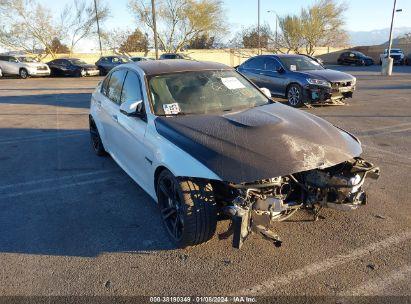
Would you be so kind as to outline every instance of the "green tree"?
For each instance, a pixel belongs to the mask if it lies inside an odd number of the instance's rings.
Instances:
[[[257,26],[253,26],[251,27],[243,30],[241,35],[243,47],[246,48],[258,48],[259,45],[258,40],[259,35],[258,34],[258,30]],[[264,49],[267,49],[272,35],[271,31],[268,25],[262,25],[264,26],[260,26],[260,47]]]
[[[224,32],[224,13],[222,0],[164,0],[157,3],[156,9],[157,11],[157,31],[160,48],[167,52],[177,52],[188,45],[193,40],[203,34],[208,33],[212,35]],[[138,20],[141,24],[149,29],[153,30],[153,22],[151,12],[151,1],[143,0],[130,0],[129,5]]]
[[[214,43],[215,37],[211,37],[206,33],[192,39],[189,44],[188,47],[190,49],[210,49],[213,47]]]
[[[291,51],[295,53],[300,53],[300,48],[304,45],[303,28],[302,22],[300,17],[295,15],[288,15],[279,19],[279,26],[281,30],[282,34],[279,39],[279,45],[287,50],[287,54]]]
[[[145,35],[138,29],[137,28],[134,32],[129,35],[128,36],[124,42],[120,45],[119,51],[123,53],[138,52],[140,51],[147,52],[148,48],[148,41],[146,35]]]
[[[70,50],[67,45],[61,43],[61,42],[58,38],[54,38],[51,43],[51,48],[53,52],[57,54],[68,53],[70,52]]]
[[[348,36],[343,28],[344,26],[344,18],[343,16],[347,8],[345,4],[339,4],[334,0],[320,0],[301,12],[302,33],[304,38],[305,49],[307,54],[311,55],[315,52],[315,47],[320,46],[339,46],[346,45],[348,40]]]
[[[0,7],[0,44],[10,49],[19,50],[23,50],[30,53],[35,49],[41,49],[54,58],[55,54],[51,44],[55,37],[62,37],[62,31],[60,26],[53,21],[51,10],[34,0],[2,0]]]

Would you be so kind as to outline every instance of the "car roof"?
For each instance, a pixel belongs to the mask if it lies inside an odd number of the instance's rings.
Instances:
[[[232,70],[232,68],[226,65],[219,63],[211,62],[195,61],[175,59],[167,59],[165,60],[153,60],[143,61],[131,63],[136,65],[143,70],[146,75],[155,75],[171,73],[182,72],[196,71],[209,70]]]

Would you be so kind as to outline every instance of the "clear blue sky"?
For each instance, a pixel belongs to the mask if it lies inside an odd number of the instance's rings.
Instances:
[[[392,9],[393,0],[345,0],[349,7],[346,13],[346,29],[356,31],[367,31],[375,29],[380,29],[389,27]],[[257,22],[257,0],[223,0],[227,16],[227,20],[232,27],[234,31],[242,26],[246,26]],[[267,10],[275,10],[280,15],[294,13],[298,13],[300,9],[314,2],[314,0],[261,0],[261,14],[262,22],[270,22],[272,27],[274,27],[274,19],[272,14],[267,13]],[[110,5],[112,13],[112,17],[107,23],[107,27],[131,27],[135,26],[134,18],[130,15],[127,5],[128,0],[104,0]],[[403,12],[397,14],[395,25],[397,27],[411,26],[411,0],[397,0],[397,7],[403,9]],[[59,10],[65,3],[69,3],[73,0],[39,0],[41,3],[46,5],[55,12]]]

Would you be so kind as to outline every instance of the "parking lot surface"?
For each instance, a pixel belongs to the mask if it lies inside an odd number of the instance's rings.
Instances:
[[[368,204],[361,209],[348,213],[326,210],[322,212],[323,218],[315,222],[303,211],[289,221],[275,225],[284,245],[279,248],[253,235],[240,250],[232,249],[230,240],[218,240],[217,236],[205,244],[185,249],[175,249],[168,239],[155,203],[109,157],[101,158],[94,155],[89,142],[88,127],[88,111],[91,92],[101,78],[0,79],[0,295],[7,295],[226,295],[231,294],[329,296],[339,297],[353,295],[411,296],[411,216],[410,199],[411,141],[411,67],[395,67],[396,72],[390,78],[379,76],[379,66],[367,67],[338,67],[358,77],[358,89],[346,106],[321,107],[307,110],[357,135],[363,143],[364,157],[381,167],[381,179],[370,182],[368,188]],[[227,229],[228,221],[218,224],[219,234]]]

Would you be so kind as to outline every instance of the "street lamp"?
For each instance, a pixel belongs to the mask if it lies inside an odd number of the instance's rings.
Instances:
[[[260,55],[261,51],[261,45],[260,28],[260,0],[258,0],[258,22],[257,26],[258,42],[258,55]]]
[[[99,40],[99,45],[100,53],[101,57],[103,55],[102,50],[101,34],[100,32],[99,19],[97,7],[97,0],[94,0],[95,14],[97,27],[97,31]]]
[[[156,20],[156,19],[155,0],[153,0],[151,1],[152,7],[152,14],[153,32],[154,37],[155,51],[155,57],[157,61],[158,59],[158,42]]]
[[[393,64],[393,60],[390,55],[391,55],[392,39],[393,29],[394,17],[396,12],[402,12],[402,9],[396,9],[396,0],[394,0],[394,4],[392,14],[391,24],[390,28],[389,43],[387,53],[387,58],[382,58],[384,59],[381,73],[384,75],[388,75],[388,76],[392,74]]]
[[[279,18],[277,13],[273,10],[268,10],[267,13],[274,13],[276,18],[275,31],[275,45],[277,49],[278,47],[278,22]]]

